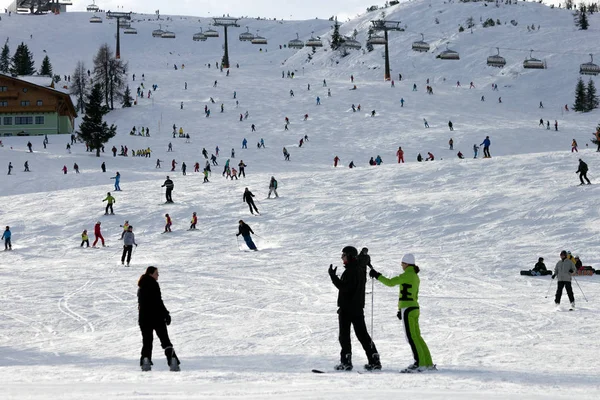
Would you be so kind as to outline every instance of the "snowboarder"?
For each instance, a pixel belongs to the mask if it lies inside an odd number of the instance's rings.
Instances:
[[[166,194],[166,203],[173,203],[172,197],[172,193],[174,186],[174,184],[172,180],[167,175],[166,179],[161,187],[166,187],[166,191],[165,196]]]
[[[585,162],[582,161],[582,159],[579,159],[579,164],[578,169],[575,173],[579,173],[580,183],[581,181],[580,185],[584,185],[584,179],[586,180],[588,185],[591,184],[590,180],[587,178],[588,166]]]
[[[105,242],[103,237],[101,233],[101,222],[99,221],[98,220],[94,227],[94,231],[95,239],[92,245],[94,248],[100,238],[103,247],[105,247]]]
[[[110,214],[114,216],[113,205],[116,201],[114,197],[112,196],[110,192],[109,193],[108,191],[107,196],[103,201],[107,201],[107,203],[105,211],[105,215],[108,215],[108,211],[110,208]]]
[[[284,146],[283,149],[284,160],[289,161],[290,161],[290,154]]]
[[[420,269],[415,263],[415,258],[413,254],[408,253],[403,256],[401,264],[404,273],[392,278],[387,278],[372,268],[368,275],[389,287],[400,286],[400,295],[398,305],[398,318],[403,321],[407,340],[410,345],[415,362],[400,372],[420,372],[430,370],[436,370],[435,364],[433,364],[429,350],[427,345],[421,336],[419,325],[419,319],[420,313],[418,301],[418,297],[420,282],[418,275]]]
[[[119,172],[117,170],[115,177],[111,177],[110,179],[115,179],[114,188],[115,191],[121,191],[120,186],[120,179],[121,177]]]
[[[5,230],[2,235],[1,240],[4,240],[5,247],[5,251],[10,250],[12,250],[12,246],[11,239],[12,234],[9,226],[6,226]]]
[[[337,268],[330,264],[328,272],[332,282],[339,291],[337,299],[339,330],[339,341],[341,346],[340,359],[340,364],[334,366],[336,370],[348,371],[353,369],[350,330],[352,325],[356,335],[366,353],[368,361],[364,368],[368,370],[381,370],[380,358],[376,347],[367,330],[364,318],[365,290],[366,279],[360,268],[357,260],[358,252],[356,248],[351,246],[347,246],[342,249],[341,256],[345,270],[339,278],[336,273]]]
[[[88,235],[87,230],[83,230],[82,235],[81,234],[82,241],[80,247],[83,247],[84,244],[86,244],[86,247],[89,247],[89,239]]]
[[[491,156],[489,150],[491,143],[489,136],[486,136],[486,137],[482,143],[481,142],[480,146],[482,145],[484,146],[483,150],[484,156],[484,158],[491,158]]]
[[[256,213],[260,214],[255,204],[253,199],[255,196],[251,193],[247,187],[246,186],[243,196],[243,202],[245,202],[248,204],[251,214],[255,215],[254,214],[254,210]]]
[[[460,159],[464,159],[464,156],[460,150],[457,154],[457,157]]]
[[[242,235],[243,238],[245,242],[249,249],[256,251],[258,251],[258,250],[251,237],[251,234],[255,234],[254,233],[250,226],[246,224],[243,220],[239,220],[238,232],[236,236]]]
[[[424,117],[423,120],[425,128],[429,128],[429,125],[426,119]]]
[[[196,230],[197,218],[197,213],[195,212],[194,211],[190,222],[191,224],[189,230]]]
[[[164,232],[171,232],[172,220],[168,213],[166,214],[165,215],[166,221],[165,228]]]
[[[137,248],[137,244],[135,240],[135,236],[132,230],[133,226],[129,225],[127,232],[123,235],[123,251],[121,259],[122,266],[127,260],[127,265],[129,268],[132,252],[133,246],[134,244]]]
[[[541,273],[546,273],[547,269],[543,261],[545,260],[541,257],[539,257],[538,261],[535,265],[533,269],[532,268],[531,273],[534,276],[538,276],[543,274]]]
[[[140,364],[142,371],[150,371],[152,364],[152,346],[154,331],[155,331],[161,343],[161,346],[164,350],[170,370],[176,372],[180,370],[180,362],[175,352],[168,335],[167,327],[171,322],[171,317],[162,300],[160,288],[157,281],[159,276],[158,269],[153,266],[149,266],[146,270],[145,274],[140,277],[138,281],[138,321],[142,335],[143,343],[141,353]]]
[[[277,191],[278,183],[276,179],[272,176],[269,183],[269,189],[268,198],[270,198],[272,192],[273,193],[274,193],[277,199],[279,197]]]
[[[565,288],[570,302],[570,310],[573,310],[575,306],[575,302],[571,284],[571,276],[575,274],[576,268],[573,262],[567,258],[567,252],[563,249],[560,254],[561,260],[557,262],[551,279],[558,279],[557,289],[555,297],[555,303],[556,307],[559,307],[561,298],[562,296],[563,288]]]

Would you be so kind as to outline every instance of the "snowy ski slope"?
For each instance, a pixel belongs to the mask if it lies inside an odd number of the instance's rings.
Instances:
[[[388,20],[401,20],[406,32],[391,33],[390,50],[395,88],[383,80],[382,47],[370,53],[355,52],[342,59],[324,46],[307,61],[310,50],[278,49],[293,38],[330,37],[330,21],[239,21],[270,41],[263,47],[237,41],[244,28],[230,30],[230,77],[213,67],[222,55],[222,37],[194,43],[191,36],[211,21],[206,18],[176,17],[161,26],[177,33],[175,41],[151,38],[155,16],[136,16],[137,35],[121,36],[121,52],[136,80],[129,83],[134,91],[145,73],[145,92],[154,83],[158,89],[131,109],[117,109],[105,117],[119,129],[99,159],[79,144],[67,155],[68,136],[50,136],[47,150],[42,148],[42,137],[2,137],[0,168],[14,164],[14,175],[0,174],[0,226],[11,225],[14,252],[0,252],[0,397],[4,399],[196,399],[200,398],[377,399],[402,396],[432,399],[596,399],[600,394],[597,376],[599,276],[577,277],[588,303],[575,284],[575,312],[555,312],[550,277],[520,277],[519,270],[532,268],[540,255],[552,269],[562,248],[580,255],[585,264],[600,268],[597,234],[600,218],[597,206],[600,160],[589,140],[598,122],[598,111],[585,114],[562,111],[565,104],[572,106],[579,65],[597,50],[599,15],[590,16],[591,30],[577,32],[569,12],[522,1],[513,6],[413,1],[386,9]],[[396,314],[397,289],[374,285],[374,315],[368,293],[365,315],[381,355],[384,371],[372,374],[311,374],[311,368],[327,369],[338,361],[336,292],[326,272],[330,262],[341,267],[340,252],[343,246],[369,247],[374,267],[387,276],[399,273],[402,254],[413,251],[421,268],[421,330],[440,372],[407,376],[397,372],[413,361]],[[103,42],[114,46],[115,21],[89,24],[90,13],[68,13],[59,15],[2,17],[1,26],[13,52],[19,42],[27,42],[39,68],[45,49],[57,74],[71,74],[78,59],[91,69],[93,56]],[[138,366],[141,337],[137,326],[136,281],[148,265],[158,265],[163,299],[172,316],[169,334],[183,365],[181,374],[170,373],[156,340],[152,373],[141,373]],[[139,244],[129,269],[120,266],[120,233],[123,220],[131,221]],[[258,253],[241,251],[235,235],[239,218],[245,220],[257,234]],[[247,164],[247,177],[233,182],[220,176],[231,149]],[[108,248],[79,248],[81,230],[92,232],[95,221],[101,221]],[[196,160],[203,166],[202,147],[212,154],[218,144],[221,152],[208,184],[192,169]],[[356,30],[363,44],[370,20],[381,17],[377,10],[342,25],[342,35]],[[115,216],[103,216],[103,200],[119,170],[123,192],[116,192]],[[153,149],[152,158],[112,157],[111,146]],[[589,164],[592,186],[579,187],[575,173],[580,156]],[[489,134],[493,159],[472,159],[472,145],[481,143]],[[251,216],[241,198],[245,186],[255,193],[261,216]],[[547,70],[522,70],[530,49],[549,64]],[[498,47],[508,63],[504,70],[485,67],[485,60]],[[165,175],[175,180],[174,205],[163,205]],[[435,51],[419,54],[409,49],[422,33]],[[447,45],[461,54],[460,61],[442,61],[434,58]],[[279,199],[266,200],[269,177],[279,180]],[[519,22],[483,29],[478,17]],[[191,144],[170,135],[173,123],[191,134]],[[353,338],[355,368],[360,370],[367,358]],[[150,127],[150,138],[128,136],[133,125]],[[472,33],[456,31],[471,15],[478,25]],[[186,232],[193,210],[199,214],[199,232]],[[173,233],[162,236],[165,212],[173,218]],[[538,127],[539,118],[559,123],[559,132]],[[435,162],[416,163],[416,154],[434,153]],[[394,156],[399,145],[404,149],[406,163],[398,166]],[[381,155],[383,165],[370,168],[367,159]],[[569,152],[574,137],[580,143],[579,153]],[[291,161],[283,162],[282,147],[291,151]],[[177,171],[168,172],[172,158],[179,163]],[[188,164],[187,177],[180,173],[181,162]],[[73,174],[72,163],[79,163],[81,174]],[[26,141],[32,140],[34,153],[27,153]],[[427,78],[435,95],[425,94]],[[361,112],[352,113],[351,104],[361,104]],[[309,139],[300,149],[297,142],[306,134]],[[205,104],[212,110],[210,118],[203,117]],[[32,172],[23,173],[23,162],[28,161]],[[247,110],[250,117],[240,123],[239,115]],[[284,117],[290,117],[289,131],[284,131]],[[454,138],[454,151],[447,150],[450,137]],[[240,148],[244,137],[249,142],[247,151]],[[162,169],[155,169],[156,158],[163,160]],[[349,91],[353,74],[357,91]],[[295,79],[280,77],[294,70]],[[255,148],[262,137],[267,148]],[[336,154],[343,162],[333,169]],[[358,168],[346,168],[352,159]]]

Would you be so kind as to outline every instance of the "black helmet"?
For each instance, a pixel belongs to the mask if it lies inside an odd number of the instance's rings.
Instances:
[[[361,253],[363,254],[367,254],[368,252],[368,248],[364,247],[361,249]]]
[[[345,255],[349,258],[356,258],[358,254],[358,252],[356,248],[352,246],[347,246],[342,249],[342,253],[347,254]]]

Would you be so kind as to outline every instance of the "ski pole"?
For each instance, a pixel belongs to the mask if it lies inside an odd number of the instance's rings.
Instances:
[[[373,315],[374,307],[374,280],[375,279],[371,278],[372,285],[371,296],[371,342],[372,346],[374,344],[373,335],[374,331],[373,324],[374,319]],[[373,269],[373,267],[369,265],[368,265],[371,270]]]
[[[239,238],[236,234],[236,243],[239,251],[241,251],[242,250],[239,243]]]
[[[552,288],[552,283],[553,283],[551,279],[550,284],[548,288],[547,292],[545,296],[545,298],[549,298],[548,297],[550,290],[551,286]]]
[[[580,286],[576,278],[573,275],[573,278],[577,284],[577,285],[579,288],[583,296],[587,303],[588,301],[588,300],[585,295]]]

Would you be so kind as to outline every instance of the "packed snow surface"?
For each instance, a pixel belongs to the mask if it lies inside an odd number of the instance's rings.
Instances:
[[[590,15],[590,31],[577,31],[570,12],[522,1],[512,6],[413,1],[386,9],[386,19],[400,20],[406,31],[389,33],[393,86],[383,79],[382,47],[342,57],[328,48],[332,21],[239,21],[242,28],[230,30],[230,75],[215,68],[222,55],[223,37],[193,43],[192,36],[212,20],[178,16],[160,24],[178,35],[174,40],[152,38],[155,16],[135,15],[136,35],[121,35],[121,58],[129,64],[129,84],[134,94],[144,75],[144,95],[132,109],[115,109],[104,118],[119,129],[99,159],[79,143],[67,154],[68,135],[50,136],[46,150],[40,137],[2,137],[0,167],[14,166],[13,175],[0,174],[0,226],[11,225],[13,252],[0,252],[0,397],[4,399],[225,399],[348,399],[414,398],[443,399],[598,399],[598,366],[600,319],[597,276],[578,277],[575,285],[576,311],[556,312],[553,299],[556,284],[548,277],[521,277],[541,256],[552,269],[562,248],[579,255],[584,263],[600,269],[598,192],[600,157],[591,141],[599,114],[570,112],[580,65],[595,51],[600,16]],[[382,372],[313,374],[311,368],[330,370],[339,358],[336,291],[326,271],[332,262],[341,271],[341,249],[345,246],[368,247],[375,268],[388,277],[398,274],[403,253],[413,252],[421,269],[421,330],[439,372],[413,375],[397,373],[413,361],[396,313],[398,289],[367,281],[365,316],[384,365]],[[90,13],[69,13],[56,16],[3,16],[1,23],[12,52],[21,41],[28,44],[38,67],[47,53],[57,75],[70,75],[79,59],[91,70],[93,56],[103,42],[114,46],[115,21],[89,24]],[[157,339],[154,343],[153,372],[143,374],[138,367],[141,336],[137,324],[136,281],[149,265],[158,266],[163,299],[173,318],[169,334],[182,363],[180,373],[169,372]],[[138,244],[129,269],[120,265],[120,226],[126,219],[133,225]],[[339,30],[364,42],[371,19],[382,17],[379,10],[346,22]],[[92,241],[95,221],[101,221],[108,248],[80,248],[80,233],[87,228]],[[239,218],[251,225],[260,252],[249,252],[235,236]],[[212,155],[218,145],[221,150],[208,184],[192,169],[197,161],[204,168],[203,147]],[[297,36],[306,41],[312,32],[326,43],[318,51],[278,48]],[[244,159],[247,177],[233,182],[220,175],[233,147],[232,167]],[[111,156],[111,146],[152,149],[152,158]],[[245,26],[269,40],[261,47],[236,40]],[[241,197],[246,186],[255,194],[261,216],[251,216]],[[492,159],[473,159],[472,147],[490,137]],[[531,51],[549,66],[544,70],[523,70],[522,63]],[[508,64],[502,69],[487,67],[484,60],[499,47]],[[174,204],[165,206],[162,184],[168,174],[175,181]],[[578,157],[588,163],[592,185],[578,186]],[[103,199],[109,190],[116,196],[115,215],[105,216]],[[409,48],[423,34],[433,49],[420,55]],[[460,61],[443,61],[434,57],[447,47],[460,52]],[[270,176],[279,180],[278,199],[266,199]],[[355,371],[367,360],[353,337]],[[191,135],[190,143],[171,136],[173,123]],[[131,127],[150,127],[150,137],[129,136]],[[174,219],[173,233],[162,235],[166,212]],[[186,231],[193,211],[199,214],[198,232]],[[471,16],[477,24],[472,33],[457,30]],[[480,20],[500,18],[501,26],[482,28]],[[119,170],[122,192],[114,192],[111,179]],[[416,155],[434,153],[434,162],[416,162]],[[402,145],[407,163],[397,164],[395,154]],[[373,167],[366,162],[380,154],[384,164]],[[571,140],[579,142],[579,153],[571,152]],[[290,161],[283,161],[282,148],[290,150]],[[427,78],[435,94],[426,95]],[[187,163],[187,176],[181,174],[181,162]],[[146,97],[152,83],[159,87]],[[22,172],[26,160],[32,172]],[[255,147],[263,137],[265,149]],[[179,165],[170,173],[172,159]]]

